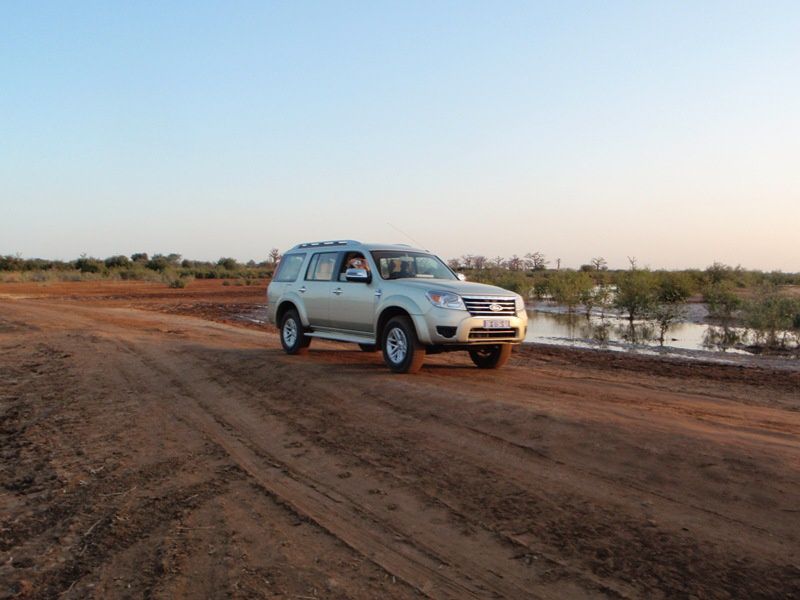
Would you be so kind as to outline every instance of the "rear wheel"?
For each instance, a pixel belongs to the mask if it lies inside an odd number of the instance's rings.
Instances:
[[[301,354],[306,353],[312,339],[304,333],[302,323],[296,310],[290,309],[284,315],[281,321],[280,331],[281,343],[284,350],[288,355]]]
[[[479,346],[469,350],[470,357],[477,367],[485,369],[494,369],[502,367],[508,360],[511,354],[512,346],[508,344],[496,345]]]
[[[391,370],[396,373],[417,373],[422,366],[425,356],[425,349],[418,339],[413,324],[409,318],[404,316],[398,316],[391,319],[385,326],[382,338],[382,350],[384,361]]]

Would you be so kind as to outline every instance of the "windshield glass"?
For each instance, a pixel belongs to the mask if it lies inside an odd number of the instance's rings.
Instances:
[[[457,279],[453,272],[436,256],[430,254],[401,251],[373,251],[372,255],[382,279],[415,278],[440,279],[453,280]]]

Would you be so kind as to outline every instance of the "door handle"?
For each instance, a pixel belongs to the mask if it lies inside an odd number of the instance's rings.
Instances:
[[[341,288],[337,288],[333,290],[334,295],[335,294],[338,295],[342,294],[343,290]]]
[[[301,293],[305,293],[307,290],[308,289],[304,286],[303,286],[297,290],[299,291],[297,292]]]

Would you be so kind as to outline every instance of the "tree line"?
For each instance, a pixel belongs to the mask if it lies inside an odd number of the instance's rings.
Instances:
[[[221,257],[216,261],[201,261],[187,259],[176,253],[150,255],[144,251],[129,255],[114,255],[103,259],[84,255],[73,260],[65,261],[22,257],[18,255],[0,256],[0,272],[22,274],[25,279],[34,281],[63,280],[76,280],[96,278],[108,278],[126,280],[162,281],[174,287],[183,287],[193,279],[242,279],[250,283],[256,280],[271,277],[280,258],[279,250],[274,248],[269,251],[265,260],[258,262],[252,260],[242,263],[231,257]]]

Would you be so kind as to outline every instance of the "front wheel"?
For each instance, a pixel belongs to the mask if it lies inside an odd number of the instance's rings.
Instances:
[[[497,345],[479,346],[469,350],[470,357],[477,367],[485,369],[496,369],[501,367],[506,364],[511,354],[512,346],[507,343],[502,345]]]
[[[281,321],[280,332],[281,343],[284,350],[287,354],[302,354],[306,352],[310,344],[311,338],[305,334],[301,320],[296,310],[292,309],[287,311],[284,315]]]
[[[425,356],[425,349],[418,339],[413,324],[409,318],[404,316],[399,316],[391,319],[384,328],[382,339],[382,350],[384,362],[394,373],[417,373],[422,366]]]

